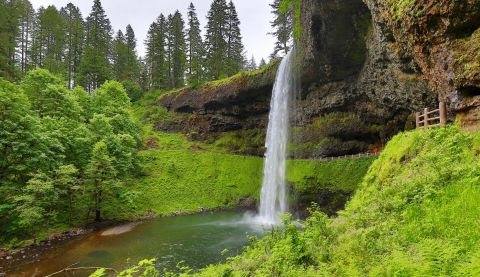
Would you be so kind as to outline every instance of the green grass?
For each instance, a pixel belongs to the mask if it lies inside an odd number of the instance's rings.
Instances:
[[[252,245],[246,248],[244,254],[231,259],[224,264],[209,267],[197,274],[203,276],[480,276],[480,233],[478,229],[480,225],[480,133],[471,134],[458,130],[455,126],[441,129],[420,130],[399,134],[391,140],[379,158],[373,163],[354,197],[337,218],[329,218],[315,210],[305,223],[303,231],[286,219],[286,229],[274,231],[261,240],[254,240]]]

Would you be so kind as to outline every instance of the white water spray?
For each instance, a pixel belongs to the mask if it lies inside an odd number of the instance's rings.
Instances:
[[[278,215],[287,212],[286,189],[286,163],[287,147],[289,128],[289,109],[290,99],[293,93],[293,48],[283,59],[278,70],[272,94],[271,106],[266,141],[266,155],[261,194],[259,214],[257,218],[262,224],[273,225],[279,224],[280,220]]]

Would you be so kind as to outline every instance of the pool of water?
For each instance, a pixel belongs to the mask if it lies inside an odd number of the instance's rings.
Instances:
[[[135,264],[140,260],[147,258],[157,258],[157,268],[165,268],[169,270],[175,270],[177,263],[182,261],[191,268],[197,269],[213,263],[224,261],[226,257],[238,254],[248,242],[248,235],[262,236],[263,226],[252,224],[241,212],[219,212],[207,214],[164,218],[152,221],[140,223],[130,223],[95,232],[87,236],[76,238],[44,250],[33,260],[25,260],[4,267],[8,276],[44,276],[75,264],[75,267],[108,267],[120,270]],[[74,276],[88,276],[89,272],[78,272]],[[228,249],[228,255],[222,255],[223,249]]]

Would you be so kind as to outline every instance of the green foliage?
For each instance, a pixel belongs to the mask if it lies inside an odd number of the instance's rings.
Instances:
[[[467,276],[477,276],[479,271],[478,263],[479,259],[478,244],[480,240],[477,223],[480,213],[478,202],[480,176],[479,172],[478,145],[480,134],[467,134],[453,127],[438,129],[420,130],[400,134],[391,140],[380,157],[372,164],[357,193],[338,218],[330,219],[318,211],[312,210],[311,215],[304,224],[303,231],[299,231],[296,225],[287,221],[283,231],[274,230],[262,240],[254,239],[252,245],[246,248],[244,254],[231,259],[224,264],[209,267],[200,272],[199,276],[269,276],[273,272],[275,276]]]
[[[138,83],[127,80],[125,80],[121,82],[126,91],[131,101],[134,102],[138,101],[142,96],[143,94],[142,89]]]

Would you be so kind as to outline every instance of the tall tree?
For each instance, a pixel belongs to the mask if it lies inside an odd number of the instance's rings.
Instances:
[[[240,28],[240,21],[233,1],[230,1],[228,5],[227,12],[227,30],[226,34],[227,48],[227,75],[230,76],[238,72],[243,68],[244,62],[244,46],[242,40]]]
[[[34,33],[35,38],[34,43],[35,45],[33,51],[37,51],[35,55],[37,58],[35,65],[46,69],[53,73],[63,73],[65,69],[63,65],[64,48],[65,38],[65,23],[64,19],[56,8],[55,6],[49,6],[45,9],[39,9],[37,26]]]
[[[251,59],[248,61],[246,63],[245,69],[249,71],[254,71],[258,69],[254,56],[252,55]]]
[[[202,40],[200,26],[195,7],[191,2],[188,11],[187,49],[187,77],[189,85],[195,86],[201,83],[203,79],[203,71],[204,47]]]
[[[264,58],[263,57],[260,61],[258,68],[260,69],[265,67],[266,65],[267,67],[267,64]]]
[[[168,28],[166,20],[162,13],[152,25],[151,23],[145,43],[146,47],[146,59],[145,61],[148,74],[148,87],[156,89],[168,87],[168,78],[166,45],[167,31]]]
[[[113,42],[112,48],[113,60],[113,74],[117,80],[124,80],[128,78],[128,49],[125,37],[122,31],[119,30]]]
[[[276,39],[274,51],[272,54],[272,58],[278,55],[276,54],[286,55],[291,47],[294,24],[293,13],[292,9],[287,6],[286,1],[280,0],[274,0],[274,3],[270,5],[272,9],[272,13],[274,14],[274,19],[271,23],[272,28],[276,31],[271,33]]]
[[[86,22],[86,39],[85,52],[81,60],[79,73],[78,75],[79,83],[83,85],[90,93],[104,82],[112,77],[110,63],[111,53],[110,49],[112,38],[112,29],[109,18],[108,19],[102,6],[100,0],[94,0],[92,10]]]
[[[17,57],[16,59],[18,68],[23,76],[30,69],[31,65],[29,58],[29,54],[31,50],[32,46],[32,31],[34,26],[34,22],[35,12],[31,4],[28,0],[18,0],[17,4],[18,14],[18,18],[19,30],[16,43],[17,47]]]
[[[66,73],[68,84],[68,88],[71,89],[74,84],[74,80],[79,70],[80,60],[83,52],[84,42],[84,27],[85,23],[84,23],[80,9],[71,3],[70,3],[63,7],[60,12],[64,19],[65,23],[65,49],[64,58],[65,66],[67,71]]]
[[[127,75],[127,80],[138,82],[140,77],[140,66],[139,61],[136,50],[137,44],[137,40],[133,29],[131,25],[127,25],[125,35],[125,40],[127,48],[126,52],[126,56],[127,62],[126,60],[128,70]]]
[[[207,16],[207,21],[205,42],[206,54],[206,67],[209,80],[210,79],[218,79],[223,76],[226,76],[226,70],[225,61],[227,57],[227,43],[226,39],[227,25],[227,20],[228,16],[227,11],[228,7],[225,0],[214,0],[211,5],[210,9]]]
[[[173,88],[177,88],[185,86],[185,80],[186,48],[185,36],[184,27],[184,21],[180,12],[177,10],[173,16],[169,16],[168,48],[169,52],[170,85]]]
[[[0,0],[0,76],[4,77],[10,80],[16,79],[17,73],[15,66],[15,57],[16,39],[18,35],[19,31],[18,24],[18,10],[15,4],[17,2],[13,0]]]

